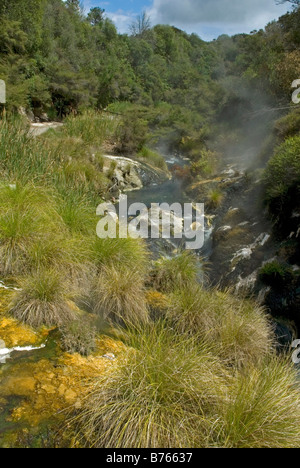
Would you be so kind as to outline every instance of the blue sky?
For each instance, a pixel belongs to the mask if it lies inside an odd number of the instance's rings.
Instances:
[[[211,40],[217,37],[221,34],[233,34],[245,32],[248,33],[253,30],[262,28],[269,22],[277,18],[288,11],[291,7],[289,3],[278,5],[275,0],[129,0],[125,1],[117,0],[109,0],[105,1],[95,0],[83,0],[84,7],[88,11],[91,7],[98,6],[105,9],[107,16],[111,18],[122,33],[128,32],[128,27],[135,19],[138,14],[145,10],[149,15],[153,25],[160,23],[174,25],[190,33],[195,31],[203,40]]]

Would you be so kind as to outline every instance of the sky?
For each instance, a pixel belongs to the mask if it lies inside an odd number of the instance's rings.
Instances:
[[[105,1],[95,0],[82,0],[86,11],[93,7],[98,6],[105,9],[107,16],[112,19],[121,33],[127,33],[130,25],[142,11],[146,11],[151,19],[151,24],[169,24],[184,30],[189,33],[196,32],[203,40],[212,40],[223,34],[249,33],[254,30],[262,28],[269,22],[286,13],[291,7],[290,3],[277,4],[276,0],[126,0],[109,0]]]

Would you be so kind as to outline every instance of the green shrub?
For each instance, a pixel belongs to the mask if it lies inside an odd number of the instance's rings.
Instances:
[[[266,191],[266,197],[268,202],[271,203],[273,199],[278,199],[278,204],[283,203],[288,194],[288,191],[294,186],[300,187],[300,160],[299,156],[300,152],[300,136],[298,136],[289,138],[282,144],[278,147],[273,157],[269,162],[265,173]]]
[[[197,152],[197,161],[191,162],[191,172],[194,177],[200,176],[201,178],[205,178],[210,176],[216,172],[218,166],[218,162],[219,158],[218,154],[209,150],[203,150],[198,154]]]
[[[124,116],[117,133],[118,137],[118,146],[117,148],[119,152],[130,155],[135,154],[142,150],[147,140],[148,136],[148,131],[147,122],[134,113],[130,112]]]
[[[299,134],[300,130],[300,114],[299,110],[295,109],[287,115],[275,122],[275,130],[278,136],[283,140],[289,137],[295,136],[295,135]]]

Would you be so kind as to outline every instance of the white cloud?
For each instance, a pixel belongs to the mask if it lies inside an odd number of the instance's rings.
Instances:
[[[129,27],[136,19],[136,14],[130,12],[126,12],[122,10],[118,10],[120,11],[112,12],[106,11],[106,16],[110,18],[113,21],[117,28],[120,33],[127,33],[129,29]]]
[[[222,33],[233,34],[243,32],[250,32],[251,30],[263,28],[269,22],[285,13],[289,9],[289,4],[277,5],[275,0],[154,0],[152,8],[148,11],[154,24],[160,23],[165,24],[171,24],[184,29],[189,32],[196,32],[206,38],[211,39]]]

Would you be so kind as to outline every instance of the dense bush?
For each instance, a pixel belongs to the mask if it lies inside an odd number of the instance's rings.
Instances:
[[[295,188],[299,189],[300,185],[300,160],[299,156],[300,152],[300,136],[295,136],[288,139],[277,148],[275,154],[269,162],[265,173],[266,187],[266,196],[268,203],[271,205],[271,209],[276,212],[280,211],[286,202],[289,201],[289,192]]]
[[[282,288],[287,284],[291,282],[293,274],[291,269],[289,266],[279,262],[280,261],[274,261],[264,265],[259,272],[259,279],[265,284],[272,287],[277,288]]]

